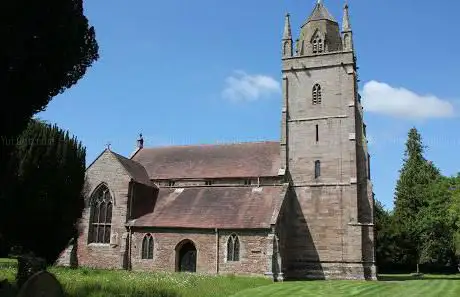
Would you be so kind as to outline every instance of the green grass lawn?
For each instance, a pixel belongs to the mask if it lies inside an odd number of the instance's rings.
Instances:
[[[409,297],[416,296],[427,297],[434,296],[449,297],[460,296],[460,275],[452,276],[428,275],[419,280],[406,275],[383,275],[380,281],[313,281],[273,283],[269,279],[253,277],[217,276],[206,276],[197,274],[151,273],[120,271],[110,271],[83,269],[50,268],[50,272],[56,275],[63,286],[67,297],[190,297],[257,297],[261,296],[280,297],[294,297],[323,296],[333,297],[340,296],[370,296],[375,297],[396,296]],[[0,269],[0,280],[6,278],[13,282],[16,273],[15,262],[0,259],[0,265],[7,265]]]
[[[185,297],[226,297],[244,289],[267,285],[271,283],[269,279],[258,277],[214,276],[208,276],[196,274],[160,273],[153,273],[131,272],[119,270],[115,271],[94,270],[81,268],[81,269],[52,268],[48,270],[54,274],[63,286],[67,297]],[[13,267],[0,270],[0,280],[7,278],[11,282],[15,280],[16,268]]]
[[[305,297],[314,296],[341,297],[356,296],[365,297],[369,296],[376,297],[395,297],[399,296],[406,297],[455,297],[460,296],[460,275],[454,276],[427,275],[420,279],[415,279],[407,275],[382,275],[380,281],[316,281],[290,282],[278,283],[256,288],[244,290],[230,296],[235,297],[259,297],[263,296],[278,297]]]

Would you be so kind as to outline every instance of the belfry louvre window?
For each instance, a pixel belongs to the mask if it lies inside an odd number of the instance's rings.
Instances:
[[[234,234],[232,234],[229,238],[227,244],[227,261],[239,261],[240,257],[239,252],[240,254],[240,246],[238,236]]]
[[[324,50],[323,40],[320,38],[322,37],[316,36],[312,43],[313,47],[313,53],[322,53]]]
[[[321,86],[319,84],[315,84],[313,87],[312,92],[312,104],[314,105],[321,104],[322,99]]]
[[[95,192],[91,198],[90,228],[89,233],[89,243],[102,243],[106,244],[110,243],[112,215],[113,201],[109,190],[106,185],[101,185]]]
[[[142,244],[142,259],[153,259],[153,246],[154,248],[153,236],[150,234],[146,234],[143,239]]]

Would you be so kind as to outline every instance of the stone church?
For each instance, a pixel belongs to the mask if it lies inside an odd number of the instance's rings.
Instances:
[[[352,31],[346,4],[341,27],[320,0],[301,28],[299,38],[293,43],[289,14],[285,18],[284,30],[281,42],[282,74],[281,135],[279,142],[251,142],[234,144],[157,147],[144,147],[143,138],[139,138],[136,151],[128,158],[106,148],[87,169],[86,207],[81,220],[79,239],[61,254],[58,264],[68,265],[71,257],[79,266],[150,271],[183,271],[213,274],[242,274],[267,276],[276,280],[289,279],[376,279],[374,243],[373,196],[363,111],[358,90],[358,78]]]

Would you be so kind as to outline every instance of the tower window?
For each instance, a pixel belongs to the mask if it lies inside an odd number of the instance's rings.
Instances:
[[[316,36],[313,40],[312,43],[313,49],[313,53],[323,53],[324,51],[324,45],[323,40],[320,36]]]
[[[322,99],[321,86],[319,84],[315,84],[313,87],[312,92],[312,104],[314,105],[321,104]]]
[[[320,126],[316,125],[316,142],[320,141],[319,140],[319,127]]]
[[[321,164],[319,160],[316,160],[315,163],[315,179],[319,178],[321,174]]]

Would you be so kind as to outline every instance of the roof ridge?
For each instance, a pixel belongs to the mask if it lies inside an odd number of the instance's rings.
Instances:
[[[142,166],[140,163],[130,158],[128,158],[120,154],[113,151],[109,151],[118,157],[120,157],[124,159],[124,160],[128,160],[136,163]]]
[[[213,143],[193,144],[173,145],[155,146],[149,147],[145,147],[142,149],[172,148],[176,148],[197,147],[208,147],[227,146],[238,145],[253,144],[274,143],[279,143],[279,141],[273,140],[266,140],[264,141],[249,141],[237,142],[219,143],[211,144]]]

